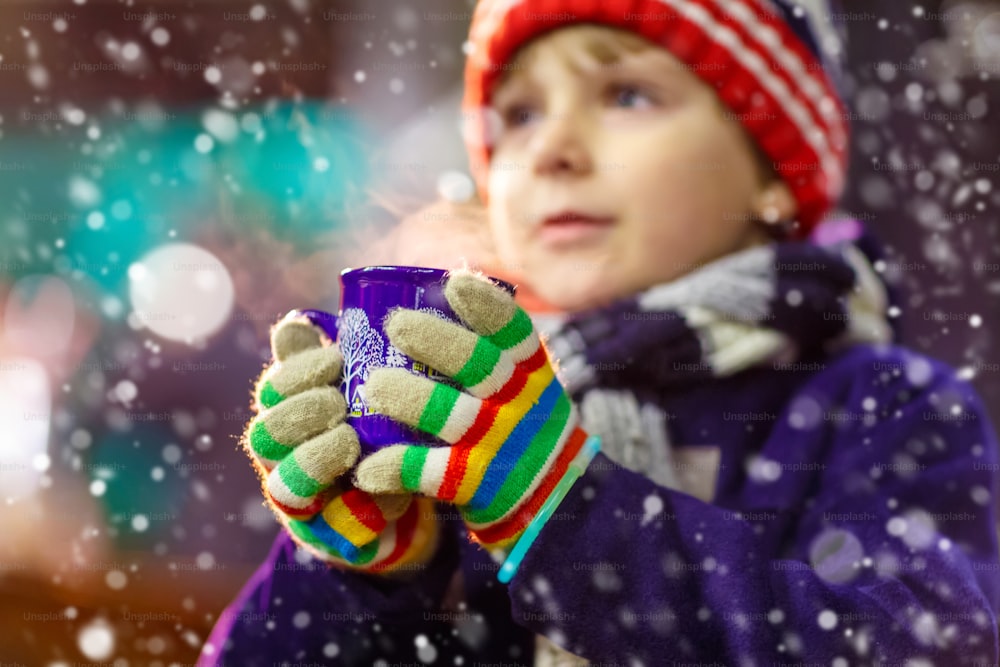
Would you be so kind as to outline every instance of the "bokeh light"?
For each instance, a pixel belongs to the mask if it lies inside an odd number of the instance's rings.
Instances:
[[[188,343],[207,337],[221,328],[230,316],[234,300],[234,286],[228,271],[221,261],[210,252],[193,244],[176,243],[161,246],[129,267],[129,292],[134,314],[138,322],[158,335],[169,340]]]

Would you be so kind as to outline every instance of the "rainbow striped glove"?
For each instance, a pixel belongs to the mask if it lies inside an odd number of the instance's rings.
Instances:
[[[373,493],[414,492],[457,505],[474,539],[489,550],[507,551],[523,534],[581,449],[588,435],[580,428],[577,410],[560,384],[531,320],[508,293],[474,273],[453,271],[445,287],[446,300],[467,328],[420,311],[401,309],[393,312],[384,327],[392,343],[407,355],[454,379],[466,391],[396,368],[372,369],[363,390],[370,409],[439,437],[452,446],[393,445],[374,452],[359,463],[355,476],[356,485]]]
[[[275,362],[258,378],[255,392],[257,416],[251,421],[242,441],[260,477],[267,502],[295,541],[319,558],[343,569],[393,574],[416,570],[432,558],[440,534],[431,500],[404,493],[375,496],[351,486],[344,473],[354,465],[361,451],[356,432],[346,422],[346,401],[333,384],[340,377],[343,359],[337,346],[324,337],[319,330],[293,311],[271,329],[271,347]]]

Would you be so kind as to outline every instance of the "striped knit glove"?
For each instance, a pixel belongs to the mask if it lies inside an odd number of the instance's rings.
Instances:
[[[367,572],[398,573],[417,570],[433,556],[439,532],[432,501],[406,493],[374,496],[351,486],[344,473],[354,465],[360,452],[357,434],[346,422],[346,401],[333,383],[340,378],[343,359],[337,346],[331,343],[307,320],[291,313],[272,328],[271,345],[275,361],[258,379],[255,392],[257,417],[250,422],[243,441],[259,475],[267,502],[296,542],[321,559],[341,568]]]
[[[357,486],[373,493],[415,492],[457,505],[474,539],[489,550],[507,551],[529,525],[579,452],[588,435],[579,426],[578,413],[557,378],[531,320],[510,295],[483,278],[466,271],[454,271],[445,286],[446,301],[468,328],[419,311],[400,309],[392,313],[384,327],[392,343],[404,353],[454,379],[465,391],[400,369],[373,369],[364,387],[368,408],[438,437],[452,446],[393,445],[377,451],[360,461],[354,478]]]

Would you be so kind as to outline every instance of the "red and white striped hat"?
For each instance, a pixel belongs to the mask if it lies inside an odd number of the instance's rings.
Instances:
[[[518,48],[542,33],[574,23],[589,22],[627,29],[667,49],[710,85],[773,162],[775,170],[789,185],[800,206],[795,235],[806,236],[839,197],[843,189],[847,164],[848,125],[846,112],[834,83],[841,42],[826,0],[481,0],[475,8],[469,35],[470,48],[465,67],[463,109],[465,141],[480,197],[486,202],[491,139],[498,116],[489,110],[491,89]]]

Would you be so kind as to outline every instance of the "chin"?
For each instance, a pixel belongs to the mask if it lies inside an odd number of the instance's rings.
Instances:
[[[536,287],[536,290],[543,299],[560,310],[567,312],[576,312],[583,311],[598,307],[613,300],[613,295],[608,289],[609,285],[594,284],[593,282],[586,282],[568,283],[564,280],[559,281],[546,281]]]

